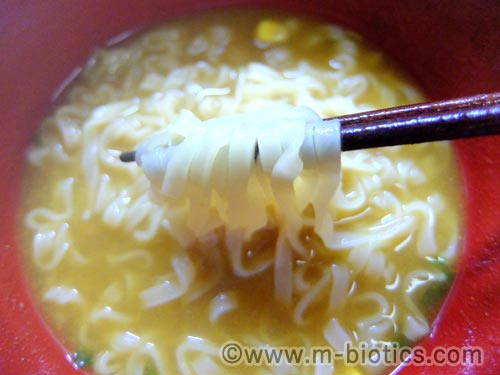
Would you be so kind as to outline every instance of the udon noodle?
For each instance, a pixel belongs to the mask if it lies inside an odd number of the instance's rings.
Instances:
[[[63,343],[74,352],[73,361],[97,374],[336,374],[380,371],[375,367],[348,367],[340,360],[315,366],[278,364],[228,367],[219,356],[222,343],[231,340],[255,347],[305,347],[326,345],[341,353],[346,342],[375,346],[386,343],[412,344],[428,334],[432,320],[452,279],[451,268],[460,250],[460,198],[453,154],[447,142],[342,153],[340,182],[338,170],[303,169],[303,182],[295,198],[284,188],[270,200],[262,189],[260,198],[247,199],[236,177],[229,182],[234,194],[228,201],[232,208],[230,220],[209,220],[204,197],[182,186],[171,187],[175,197],[190,196],[189,205],[160,202],[150,192],[151,183],[137,164],[120,162],[120,151],[132,150],[158,132],[182,124],[187,112],[203,121],[216,117],[291,105],[308,107],[321,118],[420,101],[423,97],[381,53],[364,44],[361,37],[337,27],[281,14],[232,10],[190,18],[160,26],[118,44],[97,50],[82,71],[79,79],[66,90],[63,101],[44,122],[29,150],[22,232],[35,294]],[[200,183],[199,176],[216,161],[187,152],[176,169],[190,184]],[[227,185],[218,194],[230,197]],[[223,181],[214,174],[211,182]],[[295,172],[284,167],[284,175]]]

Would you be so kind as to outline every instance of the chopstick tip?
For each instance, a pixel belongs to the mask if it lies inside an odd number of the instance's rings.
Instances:
[[[126,152],[122,152],[119,157],[120,161],[125,162],[134,162],[135,160],[136,152],[134,151],[128,151]]]

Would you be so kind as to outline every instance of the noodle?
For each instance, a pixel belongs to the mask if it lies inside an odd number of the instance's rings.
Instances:
[[[21,233],[34,290],[53,328],[72,352],[75,363],[97,374],[338,374],[347,369],[341,361],[314,366],[291,366],[281,362],[268,366],[226,366],[219,357],[220,346],[227,340],[269,349],[287,346],[328,345],[341,353],[346,342],[358,347],[365,341],[375,346],[393,342],[415,342],[428,334],[437,309],[453,277],[452,267],[460,251],[460,197],[453,153],[448,142],[339,153],[338,131],[331,133],[329,163],[311,147],[310,128],[320,126],[322,118],[419,101],[422,97],[383,55],[366,45],[360,37],[338,27],[281,14],[237,10],[180,20],[142,33],[112,47],[97,50],[74,83],[65,91],[63,101],[45,121],[27,152],[28,167]],[[137,150],[137,163],[122,163],[118,157],[124,150]],[[381,369],[357,367],[360,373],[374,373]],[[260,152],[255,162],[255,144]]]

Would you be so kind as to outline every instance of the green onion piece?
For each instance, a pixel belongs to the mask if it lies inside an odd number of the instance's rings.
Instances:
[[[76,366],[81,368],[82,367],[88,367],[92,365],[93,358],[93,354],[90,351],[83,349],[76,352],[72,355],[72,359]]]
[[[436,281],[429,285],[421,295],[419,299],[419,304],[423,312],[427,315],[431,315],[435,314],[443,299],[451,286],[455,275],[449,266],[445,258],[441,257],[437,257],[433,258],[428,258],[437,269],[444,275],[444,280]]]

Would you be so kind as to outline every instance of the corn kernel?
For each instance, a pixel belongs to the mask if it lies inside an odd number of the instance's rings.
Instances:
[[[269,19],[266,19],[259,22],[256,29],[256,38],[260,41],[264,43],[273,43],[282,42],[287,40],[289,36],[289,31],[286,26],[282,23],[278,21]]]

